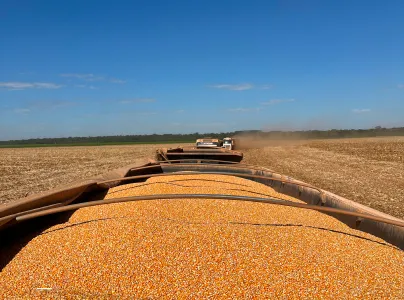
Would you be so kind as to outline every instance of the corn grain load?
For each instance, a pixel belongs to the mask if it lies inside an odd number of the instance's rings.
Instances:
[[[51,227],[28,243],[0,273],[0,298],[23,297],[53,298],[64,296],[75,298],[207,298],[271,298],[275,297],[334,298],[364,297],[369,298],[404,298],[404,253],[384,241],[369,234],[354,230],[333,218],[319,212],[290,207],[238,201],[181,199],[177,200],[158,200],[120,203],[79,209],[70,218],[68,222]],[[269,187],[244,179],[220,175],[190,175],[149,178],[146,183],[138,183],[121,186],[111,189],[106,198],[163,193],[213,193],[246,195],[260,197],[264,194],[294,201],[299,200],[277,193]]]

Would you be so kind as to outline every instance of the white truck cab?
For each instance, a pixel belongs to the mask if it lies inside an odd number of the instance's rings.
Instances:
[[[227,137],[223,139],[223,145],[222,147],[226,149],[231,150],[234,148],[234,140],[231,138]]]

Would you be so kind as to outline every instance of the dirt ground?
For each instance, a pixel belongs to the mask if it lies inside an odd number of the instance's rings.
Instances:
[[[243,141],[244,162],[267,167],[275,171],[301,180],[397,217],[404,218],[404,137],[349,139],[289,142],[261,141]],[[0,203],[6,203],[29,194],[40,192],[69,182],[87,178],[132,163],[134,159],[153,157],[155,149],[163,145],[135,145],[127,146],[74,147],[56,148],[34,148],[0,149]]]
[[[82,179],[86,179],[129,164],[133,163],[135,159],[145,158],[143,159],[154,158],[155,150],[160,147],[172,147],[175,145],[133,145],[70,147],[21,148],[7,149],[0,149],[0,203],[5,203],[25,196],[28,194],[33,194],[75,181]]]
[[[262,165],[278,172],[306,182],[347,198],[400,218],[404,218],[404,137],[349,139],[289,142],[283,142],[278,146],[274,141],[270,142],[271,146],[264,146],[261,141],[261,148],[252,148],[244,150],[244,162]]]

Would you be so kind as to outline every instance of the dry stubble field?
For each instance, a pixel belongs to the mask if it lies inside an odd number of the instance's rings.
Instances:
[[[267,167],[275,171],[304,181],[400,218],[404,218],[404,137],[349,139],[308,141],[278,144],[274,142],[259,145],[252,143],[250,149],[244,149],[244,162],[256,164]],[[164,145],[134,145],[128,146],[75,147],[55,148],[32,148],[0,149],[0,203],[6,203],[24,196],[28,193],[37,193],[69,182],[87,178],[132,163],[136,159],[153,157],[155,149]]]

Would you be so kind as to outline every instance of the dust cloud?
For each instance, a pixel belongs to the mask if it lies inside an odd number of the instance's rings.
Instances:
[[[303,137],[283,138],[278,137],[274,138],[268,137],[264,137],[260,135],[254,134],[241,134],[233,136],[235,140],[235,149],[238,150],[255,149],[260,148],[271,147],[288,146],[292,146],[301,145],[307,143],[308,139],[303,139]]]
[[[325,115],[321,116],[315,116],[302,122],[294,121],[292,115],[288,121],[273,122],[262,126],[262,131],[241,133],[232,137],[235,139],[236,150],[250,149],[254,149],[268,147],[289,146],[293,146],[305,144],[310,140],[305,132],[314,130],[325,131],[333,129],[339,129],[343,128],[340,120],[330,115]]]

